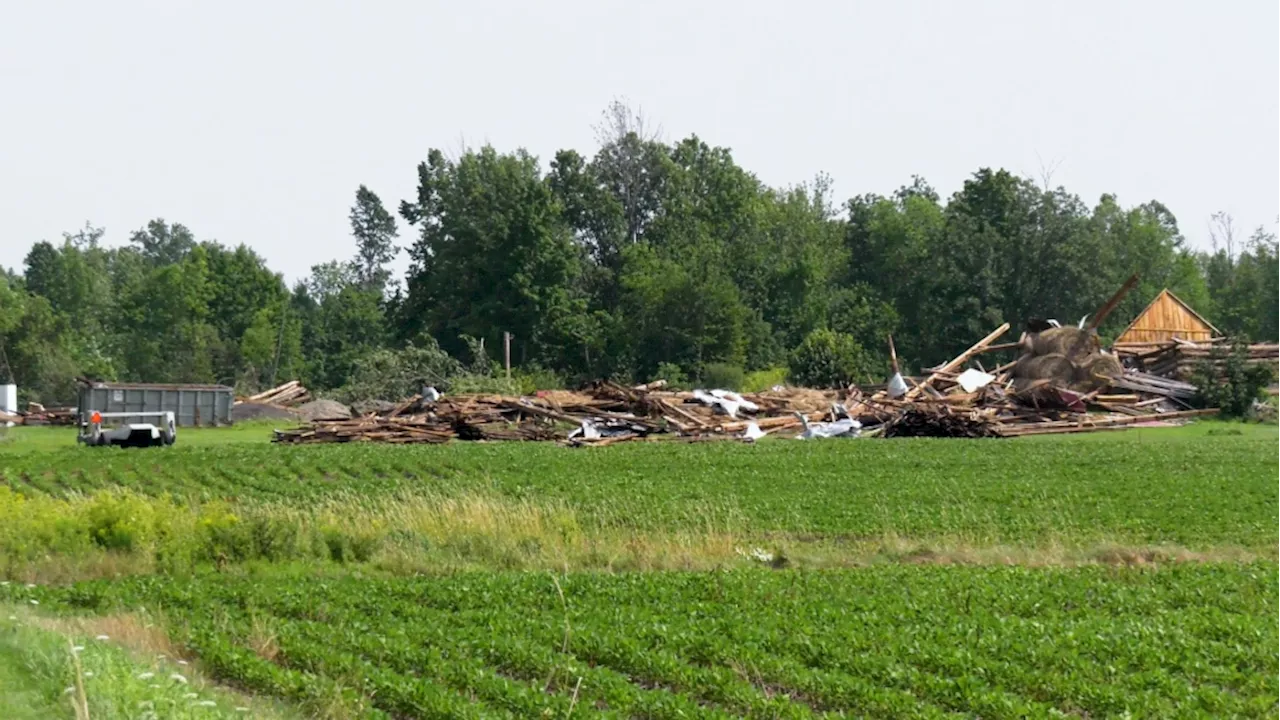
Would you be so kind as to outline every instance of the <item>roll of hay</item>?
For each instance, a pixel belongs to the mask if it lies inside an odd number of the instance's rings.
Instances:
[[[1096,334],[1091,331],[1074,327],[1057,327],[1030,336],[1031,354],[1037,356],[1060,355],[1077,362],[1100,349],[1100,344]]]
[[[1023,355],[1013,369],[1014,378],[1028,381],[1045,379],[1050,380],[1065,387],[1074,381],[1076,377],[1076,367],[1065,355],[1058,353],[1053,353],[1037,356]]]
[[[1124,372],[1122,364],[1116,356],[1097,352],[1088,356],[1078,367],[1076,381],[1078,387],[1087,390],[1102,389],[1110,384],[1110,379],[1122,376]]]

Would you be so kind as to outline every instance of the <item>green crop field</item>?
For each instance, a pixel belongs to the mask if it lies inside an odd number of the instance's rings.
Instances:
[[[166,614],[207,667],[243,687],[304,702],[340,693],[332,684],[342,678],[352,714],[389,717],[564,717],[573,709],[622,717],[812,717],[839,710],[873,717],[1080,717],[1265,716],[1274,712],[1277,691],[1276,576],[1274,564],[1234,566],[1192,565],[1157,570],[883,567],[855,571],[608,574],[477,573],[422,579],[216,577],[193,581],[139,581],[85,584],[67,589],[9,587],[9,599],[101,614],[150,607]]]
[[[192,432],[176,447],[142,450],[79,448],[59,428],[9,433],[0,449],[0,602],[47,622],[107,622],[143,618],[204,673],[235,688],[289,703],[300,715],[334,717],[1149,717],[1277,717],[1277,526],[1280,516],[1276,427],[1201,423],[1189,427],[1011,440],[880,440],[738,443],[638,443],[586,450],[534,444],[273,446],[266,426]],[[0,678],[47,677],[7,655],[0,642]],[[63,697],[28,694],[13,697],[33,706],[70,706]],[[94,717],[114,717],[103,699]]]

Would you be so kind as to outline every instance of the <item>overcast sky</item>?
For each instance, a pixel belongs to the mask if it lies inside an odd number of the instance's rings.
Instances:
[[[865,192],[888,193],[919,173],[947,196],[980,166],[1000,167],[1038,178],[1042,168],[1092,206],[1102,192],[1114,192],[1126,206],[1156,198],[1171,208],[1191,242],[1206,245],[1209,214],[1228,211],[1246,232],[1260,224],[1274,230],[1280,209],[1280,19],[1276,0],[981,1],[713,2],[480,2],[277,0],[58,2],[6,2],[0,30],[0,266],[19,267],[31,244],[92,223],[107,228],[107,243],[118,244],[152,217],[185,223],[200,238],[250,245],[293,281],[315,263],[352,254],[347,213],[359,183],[368,184],[392,209],[415,192],[415,166],[433,146],[448,150],[489,142],[502,151],[523,146],[546,161],[559,147],[594,151],[593,125],[611,98],[626,98],[660,124],[668,141],[696,133],[711,144],[731,147],[738,162],[770,185],[795,184],[824,171],[834,177],[837,200]]]

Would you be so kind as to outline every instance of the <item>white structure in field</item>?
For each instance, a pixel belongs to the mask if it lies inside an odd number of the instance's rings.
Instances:
[[[0,386],[0,411],[13,415],[16,415],[18,411],[17,402],[17,388],[15,384],[5,384]],[[12,427],[14,422],[6,422],[2,424],[7,427]]]

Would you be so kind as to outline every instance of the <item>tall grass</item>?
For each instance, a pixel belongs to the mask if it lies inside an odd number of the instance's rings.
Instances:
[[[20,682],[0,683],[0,710],[17,713],[20,701],[34,717],[74,717],[78,720],[118,720],[142,718],[265,718],[300,717],[288,708],[271,700],[252,699],[206,682],[195,666],[179,658],[158,626],[143,627],[135,618],[102,617],[79,620],[64,620],[39,617],[25,608],[0,606],[0,666],[21,673]]]
[[[561,498],[514,498],[491,492],[395,494],[370,497],[341,492],[309,503],[250,501],[242,503],[179,501],[116,489],[62,498],[20,495],[0,485],[0,577],[45,583],[149,573],[177,574],[253,563],[356,564],[396,575],[474,569],[636,570],[701,569],[758,564],[841,567],[883,562],[1048,565],[1089,563],[1132,564],[1177,560],[1244,560],[1276,557],[1275,548],[1223,544],[1193,549],[1169,543],[1138,543],[1094,534],[1042,533],[1033,541],[1011,544],[962,532],[903,537],[891,529],[858,537],[755,530],[750,518],[728,504],[691,503],[687,511],[695,517],[661,529],[635,522],[634,509],[628,502],[584,512]]]

